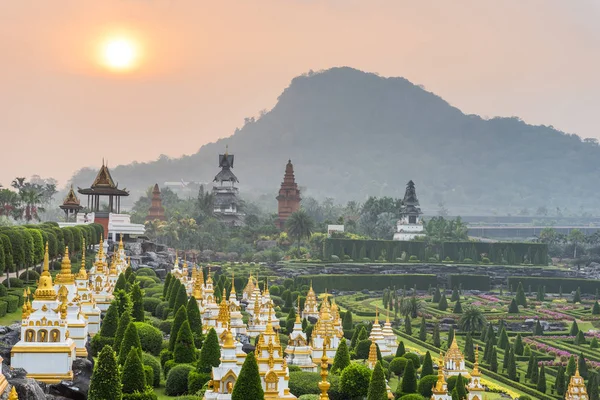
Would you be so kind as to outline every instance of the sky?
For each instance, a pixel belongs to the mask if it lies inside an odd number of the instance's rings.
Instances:
[[[402,76],[436,94],[467,113],[485,116],[519,116],[528,123],[548,125],[579,136],[600,138],[597,117],[600,106],[600,3],[594,0],[413,1],[395,0],[51,0],[0,1],[0,139],[3,144],[0,159],[0,183],[7,186],[15,176],[53,177],[64,185],[80,167],[99,167],[105,157],[110,165],[156,160],[162,153],[172,157],[195,153],[203,144],[231,135],[244,119],[274,106],[279,95],[295,76],[310,71],[345,65],[385,76]],[[135,45],[135,68],[118,72],[103,65],[102,50],[112,38],[122,38]]]

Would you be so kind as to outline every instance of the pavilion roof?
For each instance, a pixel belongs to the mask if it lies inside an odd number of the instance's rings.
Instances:
[[[117,183],[116,185],[107,166],[103,160],[103,164],[90,188],[78,188],[78,192],[82,194],[89,195],[104,195],[127,196],[130,194],[126,189],[119,189]]]

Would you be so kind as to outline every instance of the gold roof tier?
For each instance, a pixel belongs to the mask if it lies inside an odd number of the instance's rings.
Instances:
[[[446,353],[445,358],[446,362],[451,360],[455,361],[457,365],[458,365],[460,361],[464,361],[464,357],[458,346],[456,339],[456,336],[454,336],[450,347]]]
[[[81,265],[80,269],[75,278],[79,280],[87,280],[88,276],[87,271],[85,265],[85,257],[86,259],[85,250],[86,246],[85,239],[84,237],[82,244],[82,254]]]
[[[587,393],[587,389],[583,379],[580,375],[578,365],[575,374],[571,377],[565,396],[565,400],[588,400],[589,396]]]
[[[101,235],[97,256],[97,260],[94,264],[95,268],[95,273],[100,274],[104,272],[104,269],[107,265],[105,261],[103,261],[104,255],[104,248],[103,244],[104,244],[103,238]]]
[[[222,297],[221,301],[219,305],[219,312],[217,317],[217,321],[221,322],[223,324],[229,324],[230,320],[230,313],[226,297],[226,293],[225,288],[223,288]]]
[[[61,269],[59,273],[56,277],[56,284],[73,284],[75,277],[71,270],[71,262],[69,256],[69,250],[67,245],[65,248],[65,253],[61,262]]]
[[[51,301],[56,300],[57,296],[53,283],[52,278],[49,272],[49,262],[48,243],[46,243],[42,274],[41,274],[36,291],[34,293],[34,300],[49,300]]]
[[[372,340],[369,350],[368,361],[367,360],[368,365],[372,368],[374,368],[378,360],[377,353],[377,345],[374,340],[373,342]]]

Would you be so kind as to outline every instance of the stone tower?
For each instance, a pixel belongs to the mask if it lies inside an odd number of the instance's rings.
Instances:
[[[157,219],[162,221],[166,220],[164,207],[162,205],[161,193],[158,184],[155,184],[152,192],[151,207],[149,208],[149,212],[146,218],[147,221],[151,221]]]
[[[297,183],[295,181],[293,166],[290,159],[288,160],[283,181],[280,188],[279,193],[276,199],[278,200],[278,225],[279,229],[284,230],[286,221],[291,214],[299,210],[301,198]]]

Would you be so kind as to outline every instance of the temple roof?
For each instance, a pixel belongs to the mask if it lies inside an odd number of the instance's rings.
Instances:
[[[402,202],[401,213],[404,214],[422,214],[420,207],[419,201],[416,194],[415,184],[411,179],[407,184],[407,185],[404,197]]]
[[[234,164],[234,154],[229,154],[226,150],[225,154],[219,154],[219,166],[221,170],[214,178],[213,182],[228,182],[226,181],[235,182],[240,182],[231,170]]]
[[[74,191],[73,186],[71,186],[69,191],[63,202],[63,204],[59,206],[62,209],[79,209],[84,208],[80,205],[80,201],[76,195]]]
[[[82,194],[91,195],[95,194],[100,195],[107,195],[128,196],[129,192],[127,190],[118,188],[118,184],[115,183],[107,166],[103,160],[103,164],[90,188],[86,188],[84,189],[78,188],[78,192]]]

